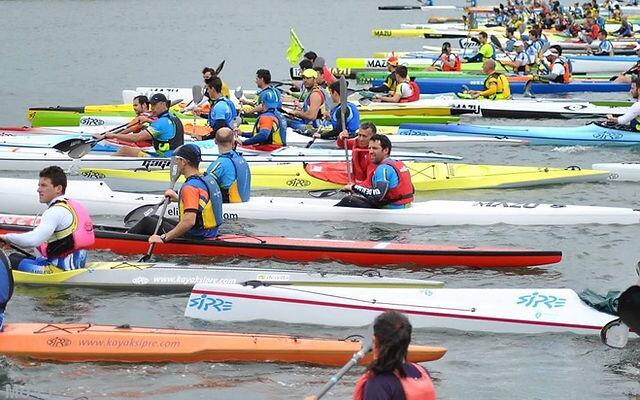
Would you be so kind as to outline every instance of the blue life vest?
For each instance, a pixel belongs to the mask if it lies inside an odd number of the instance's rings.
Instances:
[[[348,102],[347,107],[349,112],[345,122],[346,129],[351,137],[359,128],[360,121],[359,120],[359,112],[355,104]],[[331,119],[334,130],[341,124],[341,120],[340,105],[336,105],[331,112]]]
[[[258,93],[258,104],[264,104],[266,110],[276,109],[276,110],[282,107],[282,99],[280,91],[275,88],[271,86],[267,86]]]
[[[0,331],[2,330],[2,326],[4,321],[4,313],[7,304],[11,297],[13,293],[14,283],[9,260],[5,253],[0,250]]]
[[[195,187],[208,192],[208,199],[201,197],[198,210],[196,217],[196,222],[192,228],[187,232],[187,236],[205,238],[217,236],[218,227],[223,223],[222,196],[217,181],[213,175],[194,175],[187,178],[183,188],[187,185]],[[181,199],[179,198],[179,206],[181,219],[183,212]]]
[[[228,189],[229,203],[247,202],[250,198],[251,178],[250,170],[246,161],[241,154],[231,150],[230,152],[222,154],[218,157],[224,157],[230,159],[234,166],[236,178],[235,180]]]
[[[281,112],[274,110],[269,110],[259,115],[260,117],[269,116],[273,116],[277,121],[278,126],[273,128],[270,135],[269,140],[270,144],[278,144],[286,147],[286,142],[287,120]],[[260,118],[258,118],[254,124],[253,130],[254,134],[258,133],[259,127]],[[274,135],[276,136],[274,139]]]
[[[222,102],[226,103],[229,108],[230,112],[225,119],[225,123],[226,127],[231,127],[231,123],[237,116],[237,111],[232,101],[225,97],[223,95],[214,101],[209,114],[209,122],[210,126],[215,125],[215,119],[213,122],[211,119],[213,114],[213,110],[215,106],[218,102]]]

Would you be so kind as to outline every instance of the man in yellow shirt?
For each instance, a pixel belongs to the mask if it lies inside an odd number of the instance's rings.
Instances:
[[[505,100],[511,98],[509,82],[505,75],[496,71],[496,63],[493,59],[484,60],[483,67],[483,72],[488,75],[484,83],[484,91],[468,91],[472,98],[495,100]]]

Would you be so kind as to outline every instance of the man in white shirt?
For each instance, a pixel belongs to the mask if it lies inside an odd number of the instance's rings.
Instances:
[[[640,131],[640,121],[637,119],[640,115],[640,102],[636,101],[627,111],[626,113],[618,117],[612,115],[608,115],[607,118],[608,122],[620,125],[628,125],[632,128],[636,130]],[[637,100],[639,96],[640,75],[634,75],[631,83],[631,87],[630,92],[633,98]]]

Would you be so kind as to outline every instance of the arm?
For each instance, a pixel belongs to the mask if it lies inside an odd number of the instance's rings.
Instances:
[[[633,119],[639,115],[640,115],[640,102],[636,102],[630,107],[626,113],[621,116],[617,117],[616,123],[622,125],[626,125],[630,123]]]
[[[185,210],[182,218],[178,224],[170,231],[165,234],[165,238],[164,242],[168,242],[176,238],[183,236],[187,232],[195,225],[196,219],[196,211],[192,210]]]
[[[337,119],[336,123],[331,131],[324,132],[320,134],[320,139],[336,139],[340,133],[347,129],[343,125],[341,115],[339,111],[338,112]],[[348,121],[351,115],[350,107],[346,107],[345,118],[345,122]]]
[[[29,232],[17,234],[8,234],[4,235],[4,240],[15,245],[26,248],[39,246],[48,240],[54,232],[58,225],[65,222],[69,225],[73,218],[69,211],[61,207],[53,207],[48,209],[43,213],[41,221],[39,225]]]
[[[273,128],[273,119],[265,117],[260,117],[258,127],[258,132],[254,135],[242,141],[243,145],[249,145],[260,144],[268,142],[271,133]]]
[[[153,136],[151,132],[147,128],[137,133],[109,133],[105,134],[105,138],[110,139],[116,139],[122,141],[133,143],[141,141],[145,141],[152,140]]]
[[[322,106],[322,96],[319,92],[315,91],[310,93],[309,106],[307,112],[299,110],[293,111],[293,115],[300,118],[307,120],[316,120],[321,106]]]

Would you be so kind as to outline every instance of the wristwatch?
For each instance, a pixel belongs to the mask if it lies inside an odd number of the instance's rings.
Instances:
[[[166,234],[162,234],[161,236],[160,234],[160,237],[163,243],[166,243]]]

